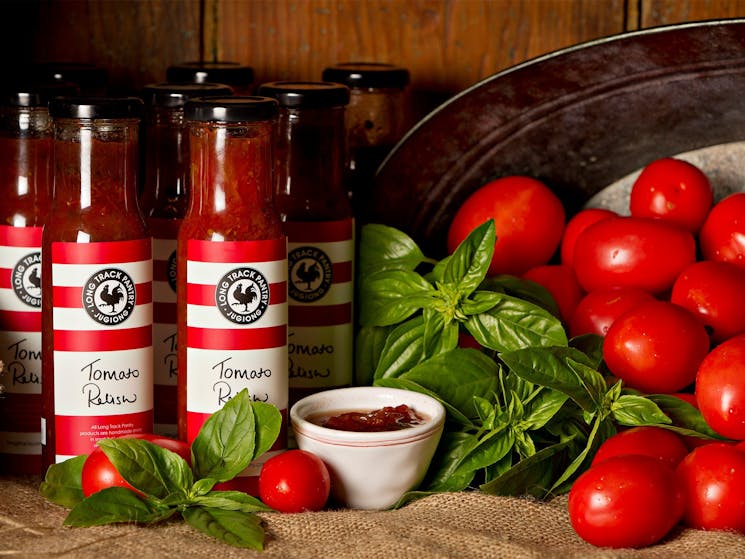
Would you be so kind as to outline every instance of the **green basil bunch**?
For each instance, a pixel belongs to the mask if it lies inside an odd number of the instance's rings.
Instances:
[[[486,277],[496,241],[494,222],[489,220],[474,230],[452,254],[439,261],[427,258],[413,240],[400,230],[377,224],[364,225],[361,235],[358,293],[360,327],[356,338],[355,371],[357,383],[401,388],[429,394],[443,403],[449,416],[439,448],[420,490],[405,496],[401,503],[432,492],[455,491],[476,487],[493,494],[547,497],[567,491],[573,481],[589,464],[595,449],[620,426],[658,425],[684,434],[718,439],[693,406],[674,397],[662,395],[644,396],[623,387],[620,381],[610,382],[602,372],[602,338],[591,334],[569,340],[551,295],[540,285],[510,276]],[[469,333],[483,350],[458,348],[459,334]]]

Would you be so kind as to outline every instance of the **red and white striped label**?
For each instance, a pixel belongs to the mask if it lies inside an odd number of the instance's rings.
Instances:
[[[39,458],[38,464],[32,463],[36,470],[16,473],[39,474],[41,447],[39,420],[41,409],[41,253],[42,227],[16,227],[2,225],[0,229],[0,360],[5,364],[1,378],[6,394],[0,402],[0,414],[3,418],[0,434],[0,454],[17,455],[31,455]]]
[[[269,240],[212,242],[189,239],[186,246],[186,340],[181,340],[186,346],[186,389],[187,441],[192,442],[205,420],[242,389],[247,388],[252,398],[273,404],[286,416],[288,401],[287,366],[287,248],[286,238]],[[286,449],[286,435],[282,434],[272,450]],[[256,474],[249,468],[245,475]]]
[[[351,384],[353,368],[353,304],[354,220],[350,219],[324,222],[286,222],[285,226],[288,236],[289,332],[289,389],[314,390]]]
[[[151,241],[147,239],[83,244],[63,242],[51,243],[52,282],[55,422],[57,461],[92,452],[96,441],[102,438],[152,431],[153,420],[152,279],[153,272]]]

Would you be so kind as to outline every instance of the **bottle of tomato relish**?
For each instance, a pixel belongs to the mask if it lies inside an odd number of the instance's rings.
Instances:
[[[189,158],[188,127],[184,118],[184,105],[188,99],[197,97],[230,96],[233,90],[227,85],[207,83],[193,83],[177,84],[161,83],[145,86],[142,95],[146,105],[145,130],[145,179],[140,204],[153,239],[153,321],[154,377],[154,433],[173,437],[177,436],[177,381],[176,272],[176,252],[178,231],[188,205]]]
[[[81,98],[57,97],[48,104],[53,123],[54,191],[52,206],[42,234],[42,363],[43,367],[42,448],[44,466],[78,455],[90,453],[99,439],[153,431],[152,288],[152,258],[151,239],[137,201],[138,130],[142,101],[135,98]]]
[[[273,82],[260,86],[260,93],[277,99],[280,105],[276,165],[275,203],[283,221],[288,238],[289,344],[289,373],[290,403],[318,390],[351,385],[353,369],[353,299],[354,221],[344,179],[346,159],[345,108],[349,100],[349,89],[344,85],[326,82]]]
[[[185,117],[190,125],[191,183],[190,202],[179,232],[177,262],[179,436],[189,442],[193,441],[204,422],[244,387],[253,399],[273,404],[283,413],[285,428],[272,449],[252,464],[230,486],[255,495],[261,463],[287,446],[286,422],[288,403],[287,366],[287,241],[272,201],[272,152],[275,138],[277,102],[263,97],[233,97],[190,100],[185,107]]]

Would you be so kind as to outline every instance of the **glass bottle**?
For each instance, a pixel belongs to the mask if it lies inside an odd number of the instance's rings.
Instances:
[[[49,84],[53,83],[73,85],[76,89],[75,94],[83,96],[103,96],[107,94],[109,79],[108,71],[104,68],[92,63],[63,61],[52,61],[33,65],[28,68],[29,76],[35,83]]]
[[[185,82],[198,83],[208,83],[206,82],[225,84],[231,86],[235,95],[245,96],[253,93],[254,72],[252,67],[237,62],[229,61],[200,62],[193,61],[176,64],[168,67],[166,71],[166,81],[173,83]]]
[[[253,399],[274,404],[283,414],[285,428],[272,449],[248,467],[229,486],[254,494],[262,461],[285,448],[288,403],[287,372],[287,241],[272,201],[272,154],[275,137],[277,110],[276,100],[249,96],[190,100],[185,107],[185,117],[190,127],[191,177],[190,202],[179,232],[177,260],[179,436],[191,443],[206,419],[245,387]]]
[[[138,127],[143,101],[135,98],[60,98],[50,100],[49,109],[53,124],[54,192],[51,210],[42,234],[42,451],[44,466],[92,451],[97,439],[153,431],[152,291],[152,258],[151,239],[137,201]]]
[[[406,88],[409,82],[409,73],[407,69],[390,64],[370,62],[346,62],[325,68],[322,73],[322,80],[344,84],[350,88],[350,100],[346,113],[346,125],[348,137],[350,177],[348,183],[349,192],[352,197],[356,217],[364,219],[367,205],[377,169],[390,151],[403,136],[409,125],[409,112],[407,106]]]
[[[218,84],[176,84],[163,83],[147,85],[142,92],[146,106],[145,129],[145,178],[140,204],[153,239],[153,322],[154,376],[154,433],[177,438],[177,378],[176,273],[176,255],[178,231],[188,205],[189,156],[188,127],[184,119],[184,105],[188,99],[197,97],[228,96],[233,93],[229,86]]]
[[[35,88],[15,87],[0,97],[0,194],[4,202],[0,205],[0,313],[0,360],[5,364],[0,379],[5,391],[0,397],[0,473],[41,474],[41,446],[39,425],[41,413],[41,254],[42,228],[51,201],[51,152],[52,140],[51,125],[44,92]]]
[[[283,221],[288,238],[289,348],[290,404],[306,395],[324,389],[351,385],[353,370],[353,306],[354,220],[344,181],[346,160],[345,107],[349,100],[349,89],[344,85],[325,82],[273,82],[260,86],[259,93],[278,99],[280,107],[276,161],[275,203]]]

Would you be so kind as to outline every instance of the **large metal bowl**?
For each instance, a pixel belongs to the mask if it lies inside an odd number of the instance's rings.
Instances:
[[[524,174],[543,180],[558,194],[571,214],[607,188],[655,159],[745,140],[745,19],[731,19],[661,27],[614,36],[558,51],[502,71],[461,92],[423,119],[404,137],[378,169],[371,203],[362,220],[388,224],[406,231],[433,257],[444,253],[447,226],[463,200],[486,181],[503,175]]]

